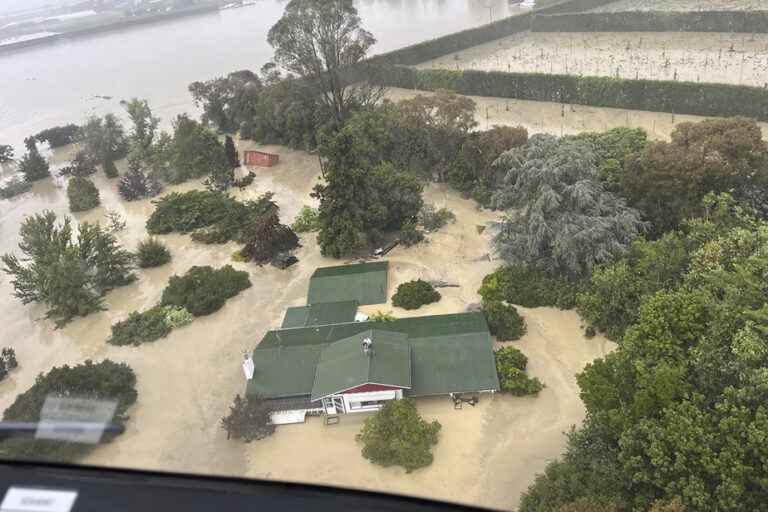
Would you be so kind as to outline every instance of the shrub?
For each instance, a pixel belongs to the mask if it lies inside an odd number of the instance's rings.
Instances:
[[[363,445],[362,456],[376,464],[386,467],[394,465],[403,466],[408,473],[431,464],[433,460],[431,449],[438,441],[438,435],[442,425],[436,420],[429,423],[420,417],[412,399],[390,400],[376,413],[366,420],[360,433],[356,436],[356,440]]]
[[[42,157],[36,147],[32,145],[27,152],[18,163],[19,170],[24,176],[26,181],[31,182],[50,177],[50,172],[49,165],[45,158]]]
[[[106,222],[109,227],[110,232],[114,233],[125,229],[126,225],[126,219],[122,216],[115,210],[108,210],[105,214],[105,218]]]
[[[222,419],[222,427],[227,433],[227,438],[242,439],[247,443],[256,440],[261,440],[273,434],[276,427],[270,422],[271,407],[269,401],[259,398],[242,398],[237,394],[230,408],[230,413]]]
[[[4,347],[0,355],[0,382],[4,379],[10,371],[18,367],[18,363],[16,357],[14,349],[9,347]]]
[[[319,213],[317,209],[308,206],[304,206],[299,213],[291,227],[296,233],[300,233],[320,231]]]
[[[69,124],[62,126],[57,126],[43,130],[35,135],[34,138],[39,142],[47,142],[51,148],[55,148],[67,145],[73,143],[79,131],[79,127],[74,124]]]
[[[32,188],[32,183],[26,181],[23,177],[17,176],[6,182],[5,186],[0,187],[0,199],[9,199],[28,191]]]
[[[96,160],[86,152],[83,150],[78,150],[69,165],[66,166],[59,170],[58,175],[62,176],[86,178],[96,173]]]
[[[14,150],[12,146],[3,144],[0,144],[0,164],[10,162],[14,160]]]
[[[193,316],[201,316],[210,314],[220,309],[226,301],[251,286],[247,272],[234,270],[229,264],[217,270],[209,266],[201,267],[197,266],[193,267],[183,276],[172,276],[162,295],[161,304],[165,306],[174,306],[186,308]]]
[[[144,343],[155,341],[166,336],[171,332],[171,328],[166,321],[166,310],[161,306],[156,306],[142,313],[136,312],[132,312],[126,320],[120,321],[112,325],[111,330],[111,336],[107,339],[107,343],[120,346],[125,345],[137,345]]]
[[[161,242],[153,238],[148,238],[148,239],[139,243],[137,253],[138,266],[141,268],[150,268],[160,266],[170,262],[171,260],[171,254],[167,247]]]
[[[423,305],[433,303],[439,301],[441,297],[440,293],[435,290],[432,285],[420,279],[401,284],[392,298],[392,302],[395,306],[410,310],[417,309]]]
[[[80,212],[89,210],[99,206],[100,202],[98,189],[90,179],[81,177],[73,177],[68,180],[67,193],[71,212]]]
[[[428,231],[436,231],[449,223],[453,223],[457,220],[455,214],[446,208],[435,209],[435,205],[425,204],[419,214],[418,219],[419,223]]]
[[[542,272],[531,270],[521,266],[506,266],[484,277],[479,293],[485,302],[504,302],[530,308],[550,306],[565,309],[571,309],[575,307],[577,294],[583,286],[582,281],[576,281],[563,277],[552,277]]]
[[[410,222],[403,225],[400,231],[399,236],[400,242],[407,247],[409,247],[420,243],[424,241],[424,233],[416,227],[415,223]]]
[[[124,425],[128,419],[127,410],[137,400],[136,377],[132,369],[124,363],[116,363],[106,359],[98,364],[86,359],[85,363],[72,367],[67,365],[52,368],[47,374],[40,374],[31,388],[17,396],[12,405],[5,410],[2,420],[10,421],[38,423],[45,400],[49,395],[84,397],[95,399],[116,401],[117,406],[111,422],[118,425]],[[38,460],[62,462],[73,462],[94,449],[95,445],[52,440],[12,438],[0,442],[0,456],[7,459]],[[115,434],[106,434],[102,441],[110,441]]]
[[[118,170],[115,164],[112,160],[106,160],[103,165],[105,175],[109,178],[118,178],[119,174]]]
[[[525,369],[527,365],[527,357],[516,348],[508,346],[500,349],[495,352],[496,367],[502,391],[509,392],[516,396],[535,395],[539,393],[544,387],[543,383],[537,378],[529,378],[525,373]]]
[[[378,311],[369,317],[369,321],[379,323],[385,323],[394,322],[397,318],[390,312]]]
[[[194,320],[194,316],[188,311],[185,308],[172,306],[165,306],[164,308],[166,325],[172,329],[182,327],[190,324]]]
[[[127,201],[134,201],[156,196],[162,191],[162,186],[158,180],[153,176],[149,175],[140,169],[131,169],[129,172],[121,177],[118,184],[118,191],[121,197]]]
[[[500,341],[515,341],[522,337],[527,331],[525,320],[520,316],[515,307],[497,301],[483,302],[483,312],[488,323],[491,334],[495,336]]]

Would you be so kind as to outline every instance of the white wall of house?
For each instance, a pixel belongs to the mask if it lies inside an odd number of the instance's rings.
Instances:
[[[375,411],[383,407],[385,401],[402,398],[403,394],[401,389],[396,390],[379,391],[369,392],[342,394],[344,404],[345,412],[350,413]]]

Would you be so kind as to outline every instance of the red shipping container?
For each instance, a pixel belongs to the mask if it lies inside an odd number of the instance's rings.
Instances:
[[[271,167],[275,165],[279,162],[279,155],[256,151],[250,150],[252,151],[244,151],[244,157],[245,165],[250,166]]]

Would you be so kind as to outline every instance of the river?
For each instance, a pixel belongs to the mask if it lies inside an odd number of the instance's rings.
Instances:
[[[176,114],[195,110],[186,86],[193,81],[209,79],[239,69],[257,70],[271,58],[272,50],[265,40],[268,30],[280,17],[287,2],[283,0],[263,0],[256,5],[99,34],[76,40],[31,48],[15,53],[0,56],[0,144],[13,144],[19,152],[26,136],[55,125],[83,122],[87,115],[121,111],[120,100],[136,97],[146,98],[156,113],[168,123]],[[356,4],[365,26],[379,40],[372,51],[379,53],[482,24],[525,10],[511,5],[505,0],[357,0]]]

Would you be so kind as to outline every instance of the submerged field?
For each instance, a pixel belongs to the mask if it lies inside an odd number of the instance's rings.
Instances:
[[[548,385],[538,398],[484,397],[479,407],[455,411],[448,398],[420,401],[419,408],[426,417],[439,419],[444,426],[432,466],[409,475],[396,468],[381,468],[364,461],[354,440],[364,416],[346,416],[338,426],[326,427],[316,418],[307,424],[282,427],[268,440],[246,444],[228,440],[219,423],[236,393],[243,393],[245,383],[240,366],[243,353],[252,349],[266,330],[278,326],[286,307],[304,303],[309,277],[316,267],[341,263],[321,256],[313,234],[307,234],[297,252],[300,263],[286,271],[230,261],[237,244],[207,246],[192,242],[188,235],[161,236],[174,255],[171,264],[139,273],[139,281],[107,294],[108,310],[77,320],[57,331],[49,321],[41,320],[45,308],[23,305],[13,297],[8,276],[0,275],[0,321],[3,325],[2,344],[14,346],[21,366],[0,383],[0,408],[5,409],[38,375],[54,366],[107,358],[129,364],[137,373],[139,398],[130,415],[126,433],[112,443],[98,448],[82,462],[98,465],[298,480],[421,495],[511,509],[547,462],[559,456],[565,445],[564,431],[583,420],[584,412],[574,375],[590,361],[612,349],[613,344],[600,337],[585,340],[577,314],[544,308],[522,311],[528,322],[528,334],[516,344],[530,357],[529,371]],[[421,315],[464,311],[469,304],[479,302],[477,291],[483,277],[501,263],[490,258],[490,229],[478,234],[478,226],[489,226],[498,215],[478,210],[474,203],[441,186],[430,185],[425,192],[425,201],[452,209],[459,221],[430,236],[428,244],[391,251],[390,293],[401,282],[418,277],[451,281],[460,287],[443,289],[442,301],[406,314]],[[228,302],[222,310],[172,332],[167,338],[137,347],[118,347],[105,344],[111,324],[134,310],[147,308],[157,301],[169,277],[197,265],[221,266],[227,263],[249,272],[253,286]],[[314,204],[309,194],[320,173],[316,156],[271,145],[281,156],[281,163],[272,169],[258,169],[256,182],[244,191],[233,192],[238,199],[253,198],[268,190],[273,191],[284,221],[289,223],[304,204]],[[32,191],[12,200],[0,200],[0,253],[16,250],[19,226],[24,217],[47,208],[62,216],[68,213],[65,191],[59,181],[49,179],[35,184]],[[102,206],[75,219],[99,222],[109,208],[127,217],[127,227],[116,236],[131,251],[146,234],[144,224],[153,207],[150,201],[124,202],[115,193],[115,184],[99,173],[93,178],[101,193]],[[52,155],[53,162],[65,163],[73,153],[69,149]],[[382,304],[370,307],[405,316],[405,311]],[[197,181],[167,191],[202,187]]]
[[[768,87],[768,34],[737,34],[678,32],[650,33],[646,32],[626,33],[601,32],[597,33],[562,33],[524,32],[428,61],[416,67],[425,68],[518,72],[616,77],[631,79],[670,80],[735,84]]]
[[[588,12],[613,12],[636,11],[728,11],[751,10],[763,10],[767,8],[764,0],[619,0],[594,9]]]

